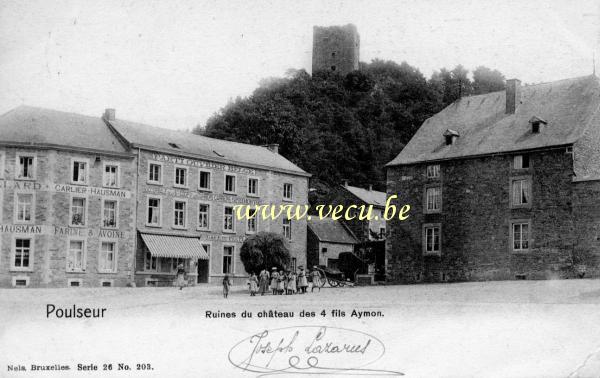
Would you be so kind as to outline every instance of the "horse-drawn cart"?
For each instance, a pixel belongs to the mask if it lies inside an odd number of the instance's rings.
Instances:
[[[344,273],[339,270],[326,267],[321,265],[316,268],[320,273],[322,278],[321,281],[321,287],[323,287],[328,283],[330,287],[335,287],[354,286],[354,283],[350,281],[346,281]]]

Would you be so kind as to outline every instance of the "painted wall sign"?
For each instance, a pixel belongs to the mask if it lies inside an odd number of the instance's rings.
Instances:
[[[223,194],[205,193],[201,193],[193,191],[174,189],[162,187],[151,187],[149,186],[144,189],[144,194],[152,194],[170,197],[194,199],[213,202],[220,202],[238,204],[244,204],[255,205],[259,203],[257,200],[235,196],[231,196]]]
[[[126,190],[106,188],[74,185],[66,184],[51,184],[32,181],[4,180],[0,180],[0,189],[14,189],[22,191],[41,191],[63,193],[69,193],[85,195],[98,196],[119,199],[127,199],[132,197],[132,193]]]
[[[256,170],[242,167],[207,161],[198,160],[186,158],[167,155],[161,154],[152,154],[152,159],[157,161],[173,163],[174,164],[186,165],[201,168],[214,169],[231,172],[238,173],[254,175],[256,174]]]
[[[0,224],[0,233],[6,233],[24,235],[49,235],[71,237],[69,236],[84,237],[114,238],[123,239],[128,237],[129,233],[119,230],[83,228],[64,226],[37,225],[11,224]]]
[[[222,235],[208,234],[204,234],[200,236],[201,241],[202,240],[216,241],[229,242],[237,242],[241,243],[245,240],[245,236],[231,235]]]

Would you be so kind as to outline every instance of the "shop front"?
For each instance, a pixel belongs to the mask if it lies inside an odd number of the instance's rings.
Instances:
[[[208,282],[208,268],[201,267],[208,267],[209,257],[209,253],[208,246],[201,243],[199,238],[146,233],[140,233],[140,237],[143,244],[142,249],[144,257],[144,265],[138,270],[136,275],[143,278],[143,282],[137,282],[144,286],[172,286],[176,283],[177,268],[179,264],[183,265],[186,272],[186,278],[188,285],[193,285]]]

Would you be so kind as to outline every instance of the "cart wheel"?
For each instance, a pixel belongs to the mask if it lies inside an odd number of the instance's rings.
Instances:
[[[328,280],[328,281],[331,287],[337,287],[339,284],[339,282],[331,279]]]
[[[325,278],[321,279],[321,282],[320,287],[324,287],[327,282],[327,280],[328,279]]]

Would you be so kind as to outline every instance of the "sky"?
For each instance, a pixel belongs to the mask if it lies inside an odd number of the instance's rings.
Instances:
[[[0,115],[22,104],[98,116],[107,108],[115,108],[117,118],[182,130],[201,125],[231,99],[250,95],[263,77],[282,77],[289,68],[311,70],[312,27],[352,23],[357,26],[361,39],[360,60],[366,62],[376,58],[410,63],[428,77],[436,70],[462,65],[471,70],[481,65],[500,70],[507,78],[518,78],[527,84],[592,74],[594,54],[600,61],[600,0],[495,1],[443,0],[342,1],[292,0],[249,0],[212,1],[208,0],[88,1],[0,1]]]

